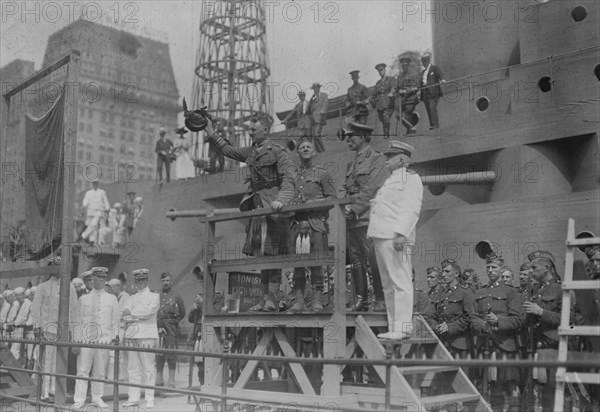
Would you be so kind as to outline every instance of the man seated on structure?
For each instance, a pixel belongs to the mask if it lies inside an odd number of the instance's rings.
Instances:
[[[298,140],[297,147],[300,163],[295,172],[295,193],[292,204],[301,204],[336,197],[336,191],[332,177],[327,170],[313,161],[316,153],[315,146],[310,137],[303,137]],[[324,255],[328,250],[328,212],[323,210],[316,211],[307,210],[301,212],[297,212],[292,219],[290,242],[290,249],[297,254],[314,253],[318,252]],[[305,304],[306,272],[304,267],[294,268],[295,301],[290,308],[290,312],[302,312],[306,310],[313,312],[319,312],[323,310],[322,299],[324,282],[322,265],[310,267],[312,288],[315,296],[311,307],[307,308]]]
[[[220,151],[226,156],[236,161],[247,163],[249,175],[249,188],[240,205],[240,210],[244,211],[270,207],[277,212],[294,197],[294,165],[283,148],[271,142],[268,138],[269,127],[258,121],[251,122],[249,133],[253,143],[250,147],[235,148],[216,134],[209,119],[206,129],[207,139]],[[250,256],[279,255],[288,253],[289,219],[276,216],[253,217],[248,225],[246,239],[242,252]],[[281,279],[281,269],[265,269],[261,271],[264,297],[260,303],[251,308],[251,310],[273,312],[277,309],[275,296],[278,292]]]

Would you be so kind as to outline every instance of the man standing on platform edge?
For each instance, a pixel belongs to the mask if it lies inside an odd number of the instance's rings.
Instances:
[[[166,132],[165,128],[161,127],[159,132],[160,138],[156,143],[155,150],[157,154],[157,171],[158,175],[159,183],[163,182],[162,172],[163,164],[164,164],[166,172],[166,182],[169,183],[170,181],[170,174],[171,152],[173,148],[173,142],[166,138]]]
[[[220,137],[216,135],[210,121],[205,130],[209,141],[227,157],[240,162],[245,162],[248,166],[249,182],[250,186],[240,204],[240,210],[245,211],[270,207],[276,211],[290,202],[294,195],[294,174],[295,166],[283,148],[271,142],[267,135],[269,128],[258,121],[254,121],[250,128],[249,133],[253,143],[250,147],[234,148]],[[246,230],[246,239],[242,252],[247,255],[254,256],[274,256],[288,253],[288,241],[290,229],[290,219],[276,216],[252,218]],[[261,273],[264,297],[262,301],[250,309],[254,311],[276,312],[277,307],[275,296],[278,292],[281,279],[281,269],[263,269]]]
[[[177,349],[177,341],[179,334],[179,322],[184,318],[186,313],[184,303],[182,298],[171,289],[171,276],[168,272],[161,273],[161,281],[162,289],[159,294],[160,298],[160,305],[157,316],[157,324],[159,332],[160,348],[169,349]],[[176,357],[172,354],[157,354],[155,359],[157,372],[156,382],[156,386],[164,386],[163,373],[165,360],[167,361],[169,372],[168,388],[175,388]]]
[[[368,310],[367,259],[370,265],[375,299],[373,311],[385,311],[384,299],[380,276],[372,241],[367,236],[367,229],[369,222],[370,201],[374,198],[377,191],[390,175],[385,166],[385,157],[371,148],[370,144],[373,128],[365,125],[349,122],[349,129],[341,131],[342,137],[347,143],[350,150],[356,152],[355,160],[348,162],[345,181],[342,185],[339,198],[348,196],[354,198],[355,202],[345,206],[345,216],[347,220],[347,244],[349,260],[352,265],[352,273],[356,294],[354,304],[347,310],[352,311]]]
[[[391,175],[378,190],[372,204],[367,236],[373,239],[375,252],[385,296],[388,322],[388,332],[379,334],[377,338],[400,340],[408,337],[412,330],[413,293],[411,251],[415,243],[416,227],[421,210],[423,194],[423,185],[418,174],[407,167],[414,150],[409,144],[396,140],[391,140],[389,149],[384,153],[387,159],[386,166]]]

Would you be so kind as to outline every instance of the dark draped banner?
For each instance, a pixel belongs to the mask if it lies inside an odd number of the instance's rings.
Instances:
[[[44,258],[60,245],[62,224],[64,164],[63,148],[65,95],[64,90],[48,112],[38,119],[26,114],[26,175],[25,179],[26,191],[26,235],[28,259],[37,260]]]

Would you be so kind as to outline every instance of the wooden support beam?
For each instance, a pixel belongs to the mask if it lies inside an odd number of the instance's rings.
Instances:
[[[243,389],[246,384],[252,375],[255,369],[259,362],[255,360],[249,360],[244,367],[240,375],[234,384],[233,388]],[[262,337],[256,346],[256,347],[251,355],[257,356],[261,356],[266,354],[267,348],[273,337],[272,329],[268,328],[270,329],[265,329]]]
[[[44,277],[54,275],[60,273],[60,266],[56,265],[52,266],[45,266],[29,268],[0,271],[0,277],[3,279],[30,278],[39,276]]]
[[[326,266],[335,264],[334,252],[327,252],[318,252],[307,254],[293,254],[285,255],[265,256],[253,258],[249,258],[225,260],[216,260],[211,262],[210,267],[210,273],[219,273],[239,271],[261,270],[272,269],[278,269],[294,267]]]
[[[289,366],[295,380],[303,394],[307,395],[316,396],[314,389],[303,367],[300,363],[291,363],[290,361]],[[279,327],[275,328],[274,333],[275,337],[285,357],[295,358],[296,354]]]

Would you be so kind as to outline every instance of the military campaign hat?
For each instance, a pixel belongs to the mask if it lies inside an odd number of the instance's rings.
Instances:
[[[380,63],[376,65],[375,68],[378,71],[386,68],[388,66],[384,63]]]
[[[404,154],[410,158],[415,149],[410,145],[401,141],[397,140],[391,140],[389,148],[382,153],[385,155],[393,155]]]
[[[369,126],[354,122],[348,122],[348,127],[340,129],[337,134],[339,139],[343,141],[348,137],[359,135],[362,136],[369,136],[374,132],[374,128]]]
[[[149,270],[147,269],[138,269],[131,272],[135,280],[148,279]]]
[[[318,82],[314,82],[311,87],[311,89],[319,88],[323,86]]]

